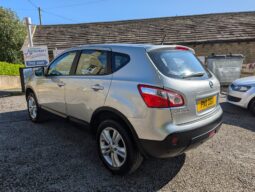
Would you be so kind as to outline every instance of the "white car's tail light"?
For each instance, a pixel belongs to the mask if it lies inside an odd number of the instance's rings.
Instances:
[[[179,94],[173,91],[171,91],[156,87],[147,85],[138,85],[138,88],[141,95],[145,103],[148,107],[155,108],[160,108],[177,107],[182,106],[184,105],[184,101],[183,97]]]

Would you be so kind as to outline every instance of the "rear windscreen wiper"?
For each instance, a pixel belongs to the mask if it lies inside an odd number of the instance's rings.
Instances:
[[[182,78],[197,77],[200,77],[204,75],[206,73],[202,72],[195,72],[197,73],[193,73],[185,76],[182,76]]]

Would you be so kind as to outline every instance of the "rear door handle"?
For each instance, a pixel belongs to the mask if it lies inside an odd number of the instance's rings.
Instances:
[[[96,85],[92,85],[91,87],[94,91],[103,90],[104,88],[104,87],[98,84],[94,84]]]
[[[60,87],[62,87],[66,84],[63,82],[59,82],[56,84]]]

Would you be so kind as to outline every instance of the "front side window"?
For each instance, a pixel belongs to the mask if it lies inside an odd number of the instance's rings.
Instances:
[[[83,50],[80,57],[76,71],[76,75],[102,75],[107,73],[107,51],[89,50]]]
[[[49,67],[48,71],[48,75],[54,76],[58,76],[69,75],[74,58],[75,58],[76,52],[70,52],[61,56],[54,61]]]
[[[166,50],[155,50],[157,51],[153,51],[149,52],[149,55],[152,60],[161,73],[169,77],[178,78],[206,78],[210,77],[210,73],[204,68],[200,62],[192,52],[188,51]]]

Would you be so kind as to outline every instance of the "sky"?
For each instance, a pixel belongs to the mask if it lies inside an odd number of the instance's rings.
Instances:
[[[42,11],[42,24],[46,25],[55,24],[84,23],[98,22],[135,19],[161,17],[176,16],[200,14],[214,13],[231,12],[255,11],[255,0],[0,0],[0,6],[11,9],[16,12],[19,18],[22,19],[25,17],[31,17],[34,24],[39,24],[38,9],[37,7],[41,7]]]

